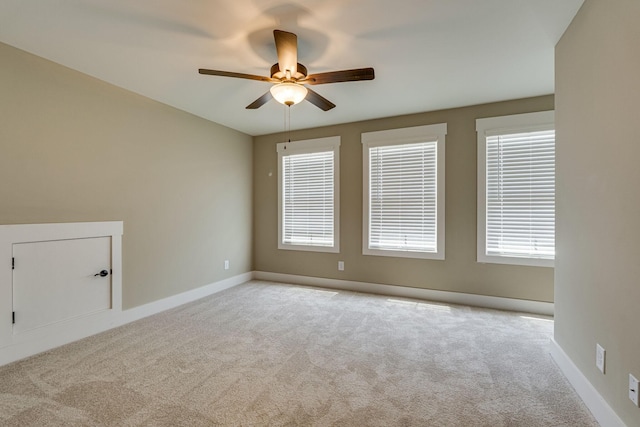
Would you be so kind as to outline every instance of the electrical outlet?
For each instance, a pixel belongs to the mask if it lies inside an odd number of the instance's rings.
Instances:
[[[605,360],[606,352],[604,348],[599,344],[597,344],[596,347],[596,366],[604,375],[605,373]]]
[[[629,374],[629,399],[637,406],[639,406],[639,399],[638,380],[631,374]]]
[[[338,261],[338,270],[340,271],[344,271],[344,261]]]
[[[224,260],[224,269],[227,270],[229,269],[230,263],[229,265],[229,260]]]

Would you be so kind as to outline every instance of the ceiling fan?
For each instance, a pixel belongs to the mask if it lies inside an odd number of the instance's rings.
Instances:
[[[239,78],[269,82],[274,84],[271,89],[246,107],[248,109],[257,109],[273,98],[283,104],[290,106],[298,103],[305,99],[324,111],[334,108],[335,104],[305,86],[331,83],[368,80],[374,80],[374,68],[364,68],[320,73],[308,75],[306,67],[297,62],[297,34],[279,30],[274,30],[275,43],[277,52],[278,62],[271,67],[270,77],[240,73],[206,69],[199,69],[199,74]]]

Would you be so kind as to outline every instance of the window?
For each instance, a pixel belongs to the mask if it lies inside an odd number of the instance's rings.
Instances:
[[[483,262],[553,267],[555,255],[555,144],[554,111],[481,119],[476,120],[478,141],[478,261]]]
[[[279,211],[278,232],[279,237],[278,248],[285,249],[330,252],[339,252],[339,155],[340,137],[335,137],[325,138],[277,144],[278,160]]]
[[[363,154],[363,255],[373,255],[433,259],[444,259],[444,164],[446,124],[437,124],[362,134]]]

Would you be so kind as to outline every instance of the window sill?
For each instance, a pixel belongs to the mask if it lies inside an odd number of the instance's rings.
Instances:
[[[502,256],[492,255],[491,256],[487,255],[477,256],[477,263],[490,264],[501,264],[523,266],[543,267],[550,268],[554,268],[555,260],[533,258],[517,257]]]
[[[320,246],[296,245],[292,245],[279,243],[278,248],[279,250],[300,251],[312,252],[333,253],[339,253],[340,251],[337,245],[332,247]]]
[[[428,260],[443,260],[445,259],[443,251],[437,252],[424,252],[408,251],[386,250],[379,250],[375,249],[363,248],[363,255],[397,258],[427,259]]]

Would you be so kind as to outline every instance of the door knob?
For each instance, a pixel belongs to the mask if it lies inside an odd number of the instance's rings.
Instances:
[[[95,274],[94,276],[98,276],[103,277],[107,276],[110,273],[106,270],[104,270],[100,271],[101,272]]]

